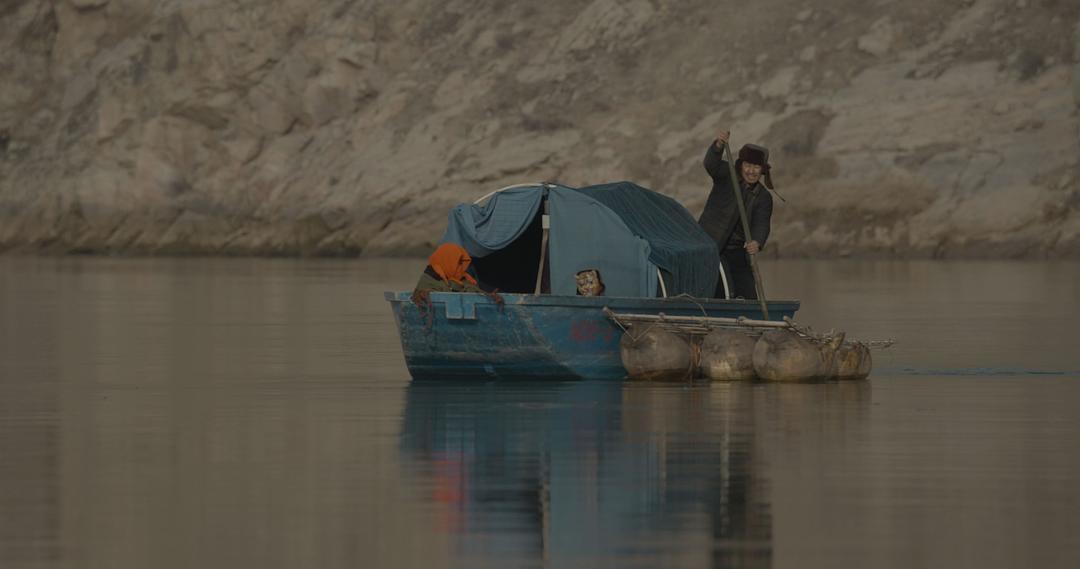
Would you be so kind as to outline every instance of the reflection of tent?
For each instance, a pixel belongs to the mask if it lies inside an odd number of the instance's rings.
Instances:
[[[541,261],[544,200],[551,222],[544,281],[550,281],[550,293],[557,295],[575,295],[574,273],[592,267],[600,271],[608,296],[653,297],[666,290],[668,297],[685,293],[698,297],[712,297],[717,278],[717,249],[714,241],[701,229],[686,209],[677,201],[629,182],[621,182],[578,188],[547,184],[517,186],[495,193],[482,205],[461,204],[452,210],[443,242],[459,243],[473,256],[480,278],[504,292],[530,293],[534,290]]]

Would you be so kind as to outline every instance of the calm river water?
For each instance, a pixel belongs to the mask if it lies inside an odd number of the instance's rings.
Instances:
[[[0,258],[0,568],[74,568],[689,567],[1078,567],[1080,559],[1080,264],[968,262],[765,261],[764,276],[769,296],[802,299],[799,320],[821,331],[836,327],[862,339],[896,339],[896,346],[877,353],[869,382],[807,385],[726,384],[656,385],[614,382],[414,384],[409,380],[384,290],[412,288],[424,261],[186,259]]]

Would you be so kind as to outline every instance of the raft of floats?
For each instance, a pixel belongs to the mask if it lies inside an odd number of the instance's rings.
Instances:
[[[761,380],[783,382],[799,382],[867,379],[872,369],[871,348],[886,348],[892,341],[846,341],[844,332],[831,332],[821,335],[798,325],[787,315],[781,321],[699,316],[679,316],[617,313],[605,307],[604,313],[624,331],[620,341],[620,358],[629,378],[645,380],[681,380],[699,378],[720,381]]]

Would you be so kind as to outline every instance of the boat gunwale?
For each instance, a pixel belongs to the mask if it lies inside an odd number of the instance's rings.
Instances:
[[[614,297],[602,296],[592,297],[564,295],[509,293],[499,293],[505,303],[517,306],[563,306],[589,308],[615,307],[629,307],[655,309],[702,309],[707,311],[728,309],[758,311],[760,304],[756,299],[706,299],[690,297]],[[468,298],[476,304],[493,304],[497,303],[489,294],[470,292],[430,292],[430,299],[434,302],[445,301],[451,298]],[[781,299],[767,301],[767,305],[782,311],[786,308],[796,312],[801,306],[800,300]],[[413,291],[384,291],[384,299],[391,302],[402,302],[411,301]]]

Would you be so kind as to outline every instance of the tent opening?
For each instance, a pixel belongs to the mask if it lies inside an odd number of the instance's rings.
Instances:
[[[484,257],[477,257],[472,260],[478,277],[486,285],[497,288],[500,292],[530,294],[535,291],[537,274],[540,258],[542,235],[542,208],[539,208],[535,216],[521,235],[511,244]],[[546,270],[541,292],[551,292],[547,282],[548,275]]]

